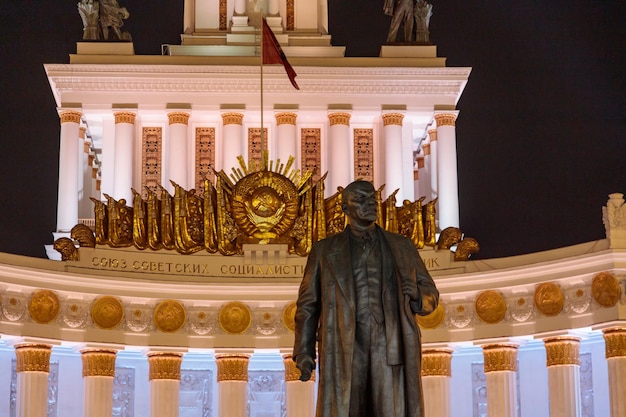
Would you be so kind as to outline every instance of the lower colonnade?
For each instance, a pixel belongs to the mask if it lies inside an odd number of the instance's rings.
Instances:
[[[174,416],[238,417],[311,417],[315,415],[316,379],[305,383],[299,381],[299,373],[289,354],[274,350],[262,349],[246,353],[202,351],[146,350],[127,347],[121,350],[66,344],[35,343],[6,338],[0,346],[0,368],[13,370],[3,373],[2,379],[13,378],[13,382],[1,386],[0,395],[11,398],[10,410],[0,411],[0,415],[23,417],[74,416],[106,417],[127,416],[169,417]],[[422,376],[426,416],[442,417],[462,415],[514,417],[523,415],[578,416],[624,416],[626,408],[626,325],[594,331],[578,332],[579,336],[567,335],[546,337],[542,339],[521,339],[475,345],[451,344],[446,347],[423,346]],[[473,405],[473,411],[461,413],[457,405],[469,403]],[[545,396],[550,410],[545,409]],[[81,368],[83,379],[77,378]]]

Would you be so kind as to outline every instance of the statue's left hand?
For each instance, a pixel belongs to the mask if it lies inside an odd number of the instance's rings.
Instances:
[[[402,283],[402,293],[409,296],[411,300],[417,301],[419,298],[419,290],[416,283],[409,280],[403,280]]]

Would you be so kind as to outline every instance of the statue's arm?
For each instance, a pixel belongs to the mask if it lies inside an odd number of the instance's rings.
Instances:
[[[438,305],[439,293],[434,282],[421,257],[411,242],[407,241],[404,245],[407,255],[404,259],[411,259],[412,261],[408,271],[402,268],[404,271],[402,279],[403,293],[410,297],[409,303],[412,311],[416,314],[423,315],[427,315],[433,312]]]
[[[304,276],[300,286],[295,317],[295,338],[293,354],[293,359],[298,363],[298,356],[305,355],[314,360],[316,356],[315,352],[318,324],[321,311],[321,276],[320,259],[318,255],[318,250],[319,246],[315,244],[308,258],[304,273]]]

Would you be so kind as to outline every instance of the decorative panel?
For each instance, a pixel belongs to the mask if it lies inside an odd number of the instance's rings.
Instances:
[[[200,191],[203,191],[203,180],[202,175],[208,177],[211,182],[214,182],[214,174],[213,170],[215,166],[215,128],[211,127],[201,127],[196,128],[195,139],[195,188]]]
[[[286,25],[285,29],[288,31],[293,31],[295,27],[295,0],[286,0]]]
[[[580,354],[580,381],[581,391],[582,417],[594,417],[594,396],[593,383],[592,360],[592,356],[590,352]]]
[[[373,151],[373,129],[369,128],[367,129],[354,129],[354,178],[373,182],[374,178]]]
[[[211,407],[212,401],[213,371],[204,369],[181,369],[180,390],[179,417],[212,417],[212,411]]]
[[[303,172],[310,171],[314,172],[313,179],[314,181],[318,181],[322,174],[321,171],[321,128],[303,128],[301,131],[301,159],[302,157],[301,166]]]
[[[227,20],[227,0],[219,0],[219,30],[223,30],[224,31],[228,29]]]
[[[286,417],[286,404],[284,380],[284,371],[260,370],[248,371],[248,417],[265,417],[269,416],[276,417]]]
[[[487,417],[487,393],[486,378],[484,370],[484,362],[472,363],[471,373],[472,371],[472,389],[473,417]],[[520,417],[520,389],[519,372],[516,372],[517,406],[516,404],[516,415]],[[520,369],[518,360],[517,368]]]
[[[253,160],[260,164],[262,157],[262,152],[267,149],[267,135],[268,133],[267,128],[263,128],[263,134],[260,128],[248,128],[248,162]]]
[[[134,417],[135,400],[135,368],[127,367],[116,367],[113,385],[113,394],[112,417]]]
[[[161,181],[162,163],[162,127],[144,127],[142,130],[142,186],[141,193],[143,198],[147,200],[147,194],[146,187],[158,194]]]
[[[57,409],[58,403],[58,385],[59,363],[50,361],[50,365],[48,379],[48,401],[46,417],[57,417],[58,415]],[[12,358],[11,369],[10,402],[9,417],[16,417],[17,383],[16,360]]]

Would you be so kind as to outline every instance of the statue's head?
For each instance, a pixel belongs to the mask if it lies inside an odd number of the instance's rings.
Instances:
[[[351,224],[363,227],[373,224],[377,219],[378,210],[376,196],[376,191],[374,187],[369,181],[357,180],[346,186],[342,193],[342,209],[348,218]]]

